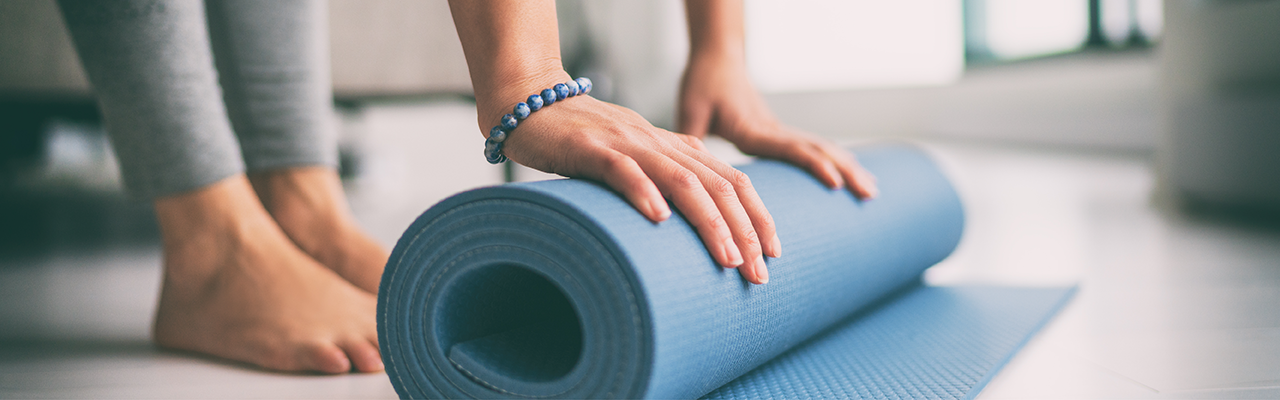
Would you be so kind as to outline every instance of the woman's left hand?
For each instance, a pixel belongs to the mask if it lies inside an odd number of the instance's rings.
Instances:
[[[739,150],[747,154],[786,161],[806,169],[831,189],[846,187],[860,199],[872,199],[878,194],[874,177],[859,164],[851,153],[822,138],[780,124],[770,111],[762,98],[750,83],[744,62],[735,58],[710,55],[696,55],[691,58],[682,79],[678,115],[679,132],[702,138],[709,133],[718,135],[735,144]]]

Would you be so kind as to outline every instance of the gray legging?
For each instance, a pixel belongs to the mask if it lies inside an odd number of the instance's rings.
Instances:
[[[333,126],[327,32],[327,2],[306,0],[118,0],[59,0],[60,6],[98,100],[129,191],[139,197],[150,198],[193,190],[242,172],[257,172],[286,167],[315,165],[336,166],[336,132]]]

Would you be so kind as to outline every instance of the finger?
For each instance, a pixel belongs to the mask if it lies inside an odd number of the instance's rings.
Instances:
[[[865,194],[865,199],[873,199],[878,197],[880,192],[879,191],[876,177],[859,164],[855,163],[854,168],[856,179]]]
[[[610,187],[624,195],[632,205],[651,221],[660,222],[670,217],[671,211],[661,192],[641,167],[630,157],[612,149],[605,148],[603,156],[595,157],[593,168],[588,168],[588,177],[605,183]]]
[[[678,119],[678,132],[699,138],[705,137],[709,129],[712,112],[712,108],[708,106],[704,106],[688,104],[683,104],[680,109]]]
[[[782,252],[780,240],[777,235],[775,225],[771,216],[747,175],[726,163],[706,153],[692,152],[687,154],[706,165],[718,174],[733,183],[738,199],[751,221],[752,225],[762,241],[762,250],[764,254],[774,258],[780,257]]]
[[[722,176],[707,165],[684,152],[677,152],[669,156],[694,173],[714,202],[728,227],[745,263],[739,271],[747,280],[757,284],[766,283],[767,270],[765,272],[759,235],[754,228],[750,219],[737,192],[737,185],[742,184],[751,185],[745,175],[735,170],[734,181]],[[718,160],[711,161],[724,164]]]
[[[660,191],[668,197],[683,214],[689,223],[695,227],[712,257],[721,265],[727,268],[734,268],[743,264],[743,257],[722,214],[696,174],[670,158],[660,153],[652,151],[644,151],[633,158],[647,174]]]
[[[700,151],[706,153],[710,153],[702,139],[701,138],[685,134],[680,134],[676,133],[677,137],[685,143],[690,146]]]
[[[828,188],[837,189],[843,187],[845,182],[835,164],[829,156],[810,143],[802,142],[794,142],[790,145],[784,146],[782,152],[782,158],[807,170]]]
[[[823,146],[822,151],[828,155],[832,159],[844,180],[848,182],[849,188],[859,199],[872,199],[878,196],[878,190],[874,176],[867,171],[856,161],[855,157],[844,150],[833,146]]]

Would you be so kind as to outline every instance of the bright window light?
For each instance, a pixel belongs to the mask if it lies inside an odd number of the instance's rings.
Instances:
[[[1100,24],[1103,35],[1108,44],[1118,47],[1124,45],[1129,39],[1134,27],[1134,19],[1132,15],[1132,9],[1130,0],[1101,0],[1100,5]]]
[[[1163,0],[1136,0],[1134,9],[1136,23],[1139,31],[1146,40],[1150,42],[1157,42],[1162,33],[1163,27]]]
[[[985,0],[986,46],[993,55],[1002,59],[1016,59],[1072,51],[1083,46],[1088,37],[1089,21],[1089,8],[1087,0]]]
[[[765,92],[823,91],[847,89],[933,85],[953,82],[961,76],[964,66],[963,14],[961,0],[866,0],[844,1],[804,0],[780,1],[750,0],[746,3],[747,62],[755,83]]]

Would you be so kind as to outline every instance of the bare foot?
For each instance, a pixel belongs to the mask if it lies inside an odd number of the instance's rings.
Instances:
[[[250,179],[267,210],[294,243],[312,257],[358,287],[372,293],[376,293],[389,255],[388,251],[369,236],[360,228],[352,216],[336,172],[326,167],[305,167],[283,169],[251,175]]]
[[[153,330],[154,341],[162,347],[198,352],[282,371],[312,371],[335,374],[351,371],[371,372],[384,369],[378,351],[375,318],[376,300],[304,254],[283,233],[259,203],[247,179],[242,174],[193,192],[159,199],[154,203],[164,239],[164,280]]]

